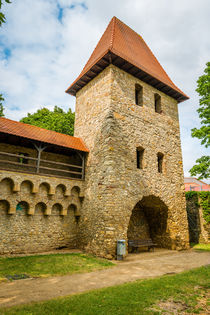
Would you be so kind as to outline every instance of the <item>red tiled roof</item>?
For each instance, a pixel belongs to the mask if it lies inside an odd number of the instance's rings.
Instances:
[[[42,142],[56,145],[85,152],[89,152],[89,150],[88,149],[80,138],[75,137],[59,133],[54,131],[48,130],[35,126],[19,122],[4,118],[5,117],[0,117],[0,132],[17,136],[38,141]]]
[[[163,83],[168,87],[169,87],[180,94],[184,100],[190,98],[185,94],[173,83],[160,64],[149,48],[144,41],[142,37],[121,21],[115,17],[113,17],[108,26],[97,45],[88,61],[82,71],[78,77],[65,92],[75,95],[75,89],[76,85],[82,85],[79,81],[82,77],[84,77],[91,68],[109,52],[110,52],[128,62],[152,77]]]
[[[208,185],[208,184],[202,181],[197,179],[198,178],[190,177],[184,177],[184,183],[187,184],[195,184],[202,185],[200,184]]]

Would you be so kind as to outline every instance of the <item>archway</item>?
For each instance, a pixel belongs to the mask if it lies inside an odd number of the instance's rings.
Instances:
[[[159,197],[152,196],[143,197],[142,200],[137,203],[134,208],[131,215],[127,233],[128,240],[142,240],[150,238],[160,247],[167,248],[171,248],[171,241],[167,230],[168,212],[168,208],[163,201]]]

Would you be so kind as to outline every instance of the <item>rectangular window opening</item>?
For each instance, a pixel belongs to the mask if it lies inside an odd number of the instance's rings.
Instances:
[[[157,155],[158,163],[158,172],[161,173],[163,172],[163,159],[164,155],[162,153],[158,153]]]
[[[160,95],[156,94],[154,96],[155,108],[155,112],[160,113],[162,113],[161,103],[161,99]]]
[[[137,168],[139,169],[143,169],[143,161],[144,149],[142,148],[137,148],[136,151],[136,156],[137,160],[136,158],[137,164]]]
[[[143,88],[138,84],[136,84],[135,87],[135,101],[136,105],[143,106]]]

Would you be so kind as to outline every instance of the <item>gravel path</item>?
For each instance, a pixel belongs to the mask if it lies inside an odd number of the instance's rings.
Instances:
[[[0,284],[0,307],[10,307],[16,305],[29,303],[30,302],[46,300],[67,295],[76,294],[87,291],[117,285],[136,280],[160,276],[166,274],[178,273],[187,270],[205,265],[210,264],[210,253],[190,250],[181,252],[165,250],[157,250],[153,253],[148,253],[130,254],[123,262],[117,262],[113,268],[87,273],[53,277],[19,280],[3,283]]]

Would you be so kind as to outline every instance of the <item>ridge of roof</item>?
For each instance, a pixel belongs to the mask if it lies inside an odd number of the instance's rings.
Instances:
[[[151,49],[146,43],[142,36],[139,34],[129,26],[127,25],[122,21],[115,17],[115,18],[119,23],[123,24],[126,28],[130,29],[130,31],[136,34],[141,40],[145,46],[150,52],[153,57],[159,65],[165,74],[168,79],[172,84],[174,86],[181,92],[183,93],[173,82],[170,78],[169,76],[161,65],[157,58],[155,56]],[[156,76],[158,75],[153,73],[154,76]]]
[[[89,72],[94,72],[90,69],[98,64],[108,54],[112,53],[121,58],[129,63],[158,81],[157,84],[162,83],[173,90],[174,92],[180,94],[176,96],[181,101],[188,99],[189,97],[176,86],[167,74],[151,50],[140,35],[120,20],[114,16],[109,23],[105,31],[102,35],[93,52],[78,77],[69,87],[66,92],[75,96],[77,91],[85,85],[85,75],[88,83],[93,77],[89,76]],[[113,61],[109,61],[104,67],[104,68]]]
[[[184,177],[184,183],[189,183],[187,184],[194,183],[198,183],[198,182],[203,184],[206,185],[210,185],[194,177]],[[186,180],[191,180],[187,182]]]
[[[110,49],[112,49],[114,40],[114,35],[115,31],[116,19],[118,19],[114,16],[111,21],[112,25],[112,30],[110,44]]]
[[[80,138],[64,134],[54,131],[46,129],[36,126],[12,120],[4,117],[0,117],[0,132],[17,136],[38,141],[56,145],[77,150],[86,152],[90,152],[81,138]]]

